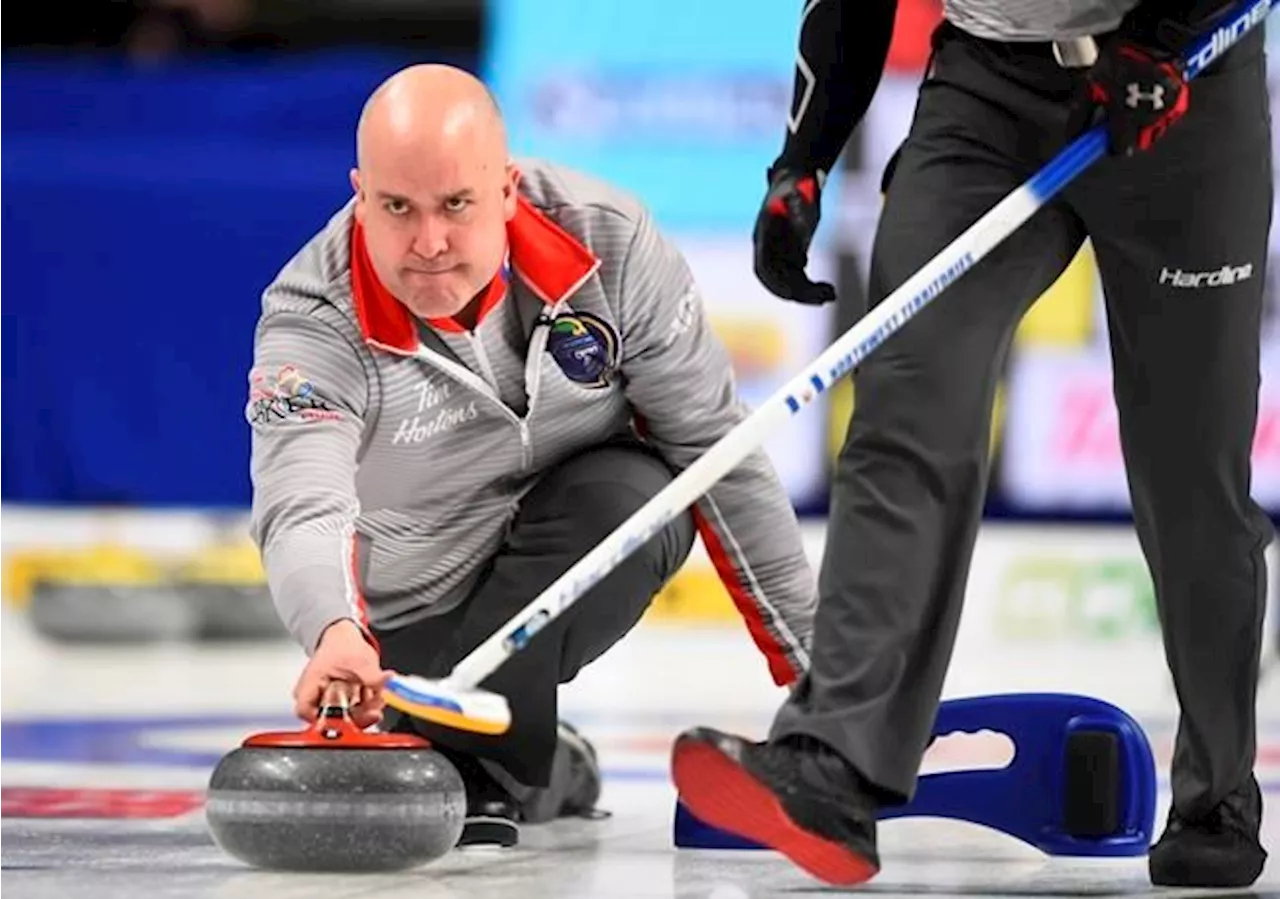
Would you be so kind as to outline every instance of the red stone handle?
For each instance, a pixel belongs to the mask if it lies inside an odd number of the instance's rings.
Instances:
[[[243,742],[243,747],[264,748],[403,749],[424,749],[430,747],[430,743],[418,735],[362,731],[350,717],[350,693],[352,686],[344,682],[334,681],[326,688],[320,712],[313,724],[299,731],[267,732],[252,735]]]

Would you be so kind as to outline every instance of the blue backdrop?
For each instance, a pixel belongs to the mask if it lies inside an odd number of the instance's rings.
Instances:
[[[347,173],[354,160],[354,129],[363,100],[378,81],[410,60],[379,52],[220,58],[140,70],[115,61],[24,58],[9,52],[0,69],[3,95],[3,433],[3,500],[19,502],[242,506],[249,502],[247,430],[242,415],[260,292],[280,267],[349,195]],[[475,60],[446,59],[455,64],[475,70]]]

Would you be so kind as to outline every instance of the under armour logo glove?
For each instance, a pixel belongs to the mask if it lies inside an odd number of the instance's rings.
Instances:
[[[1122,40],[1116,40],[1103,48],[1097,61],[1088,72],[1090,100],[1104,111],[1108,137],[1108,149],[1111,154],[1129,156],[1148,149],[1175,123],[1185,115],[1189,104],[1189,86],[1184,77],[1181,61],[1160,51]]]
[[[829,284],[812,282],[805,273],[809,249],[820,218],[820,182],[814,174],[793,172],[786,169],[771,170],[769,189],[756,221],[753,237],[754,247],[754,266],[757,277],[769,291],[782,298],[812,305],[824,304],[835,300],[835,288]]]

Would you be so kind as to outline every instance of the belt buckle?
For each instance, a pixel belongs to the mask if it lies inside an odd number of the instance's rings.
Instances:
[[[1060,67],[1077,69],[1088,68],[1094,64],[1098,57],[1098,46],[1092,35],[1065,40],[1056,40],[1052,42],[1053,54]]]

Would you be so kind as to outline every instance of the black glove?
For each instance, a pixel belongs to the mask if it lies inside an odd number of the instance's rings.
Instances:
[[[1131,156],[1136,152],[1148,150],[1170,127],[1184,116],[1189,106],[1190,87],[1184,78],[1182,60],[1166,50],[1125,37],[1122,32],[1102,47],[1097,60],[1087,73],[1090,102],[1104,111],[1108,138],[1108,151],[1113,155]]]
[[[831,284],[811,282],[805,272],[809,249],[820,218],[820,200],[821,188],[815,175],[776,168],[769,171],[769,189],[756,221],[753,237],[755,274],[769,291],[782,298],[812,305],[824,304],[835,300],[835,290]]]

